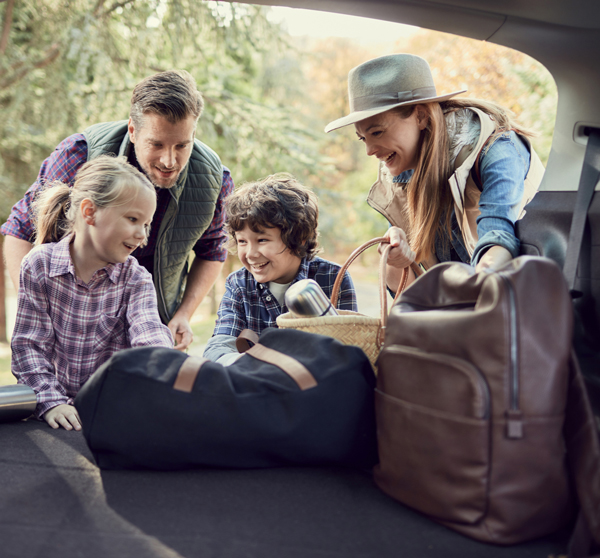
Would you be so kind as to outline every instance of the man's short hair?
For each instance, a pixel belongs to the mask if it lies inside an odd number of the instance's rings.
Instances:
[[[133,91],[131,102],[130,116],[135,127],[139,128],[143,127],[143,116],[147,113],[153,113],[165,117],[170,123],[174,124],[191,116],[197,121],[201,114],[204,106],[204,102],[193,77],[186,70],[170,70],[149,76],[137,84]]]
[[[230,237],[230,249],[236,253],[236,244],[235,233],[244,229],[246,225],[253,231],[258,233],[268,228],[280,228],[282,241],[293,254],[301,259],[307,257],[310,261],[320,250],[318,244],[318,205],[317,196],[288,173],[279,173],[254,182],[243,184],[226,200],[226,230]]]

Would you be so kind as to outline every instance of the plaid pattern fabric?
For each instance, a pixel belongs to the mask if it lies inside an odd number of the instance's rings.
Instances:
[[[16,322],[11,341],[12,357],[12,371],[19,382],[32,388],[37,394],[36,416],[40,418],[45,412],[57,405],[70,403],[81,387],[95,370],[115,352],[129,347],[152,346],[173,347],[172,335],[166,326],[162,324],[157,310],[156,297],[151,276],[131,257],[122,264],[111,264],[96,272],[88,284],[76,277],[69,251],[70,235],[56,243],[44,244],[33,249],[22,262]]]
[[[0,233],[32,242],[35,234],[32,218],[32,204],[37,194],[45,185],[57,180],[72,185],[78,170],[87,160],[87,143],[83,134],[78,133],[70,136],[61,142],[54,151],[42,164],[36,181],[27,191],[22,199],[14,205],[7,221],[0,229]],[[223,229],[225,215],[223,206],[225,198],[233,191],[234,185],[229,169],[223,167],[222,187],[217,202],[212,222],[194,247],[195,256],[205,260],[225,261],[227,254],[225,246],[226,236]],[[157,188],[157,207],[151,226],[151,234],[146,248],[136,250],[133,254],[148,270],[153,271],[153,256],[156,245],[157,235],[171,197],[168,190]]]
[[[267,284],[258,283],[249,271],[243,268],[227,276],[226,285],[226,290],[218,310],[218,316],[213,336],[220,335],[227,335],[236,337],[245,329],[250,329],[259,334],[268,327],[277,327],[276,319],[279,315],[288,311],[286,306],[281,307],[276,298],[270,291]],[[298,273],[292,284],[302,279],[313,279],[318,283],[328,297],[330,297],[340,266],[326,260],[317,257],[309,261],[303,259]],[[357,311],[356,296],[352,280],[348,272],[346,272],[341,288],[339,309]]]

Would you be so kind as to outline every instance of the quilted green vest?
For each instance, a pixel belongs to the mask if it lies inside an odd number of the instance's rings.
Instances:
[[[212,221],[218,196],[221,190],[223,169],[218,154],[195,138],[194,147],[188,163],[182,172],[176,185],[170,189],[171,199],[159,229],[157,245],[155,250],[153,279],[157,294],[158,309],[163,323],[168,323],[179,306],[184,292],[190,252]],[[127,120],[97,124],[87,128],[84,132],[88,147],[88,160],[107,153],[128,157],[133,147],[127,132]]]

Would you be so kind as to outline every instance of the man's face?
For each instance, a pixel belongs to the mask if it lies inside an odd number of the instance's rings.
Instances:
[[[128,128],[131,141],[134,145],[135,153],[140,167],[156,187],[169,189],[175,185],[182,170],[187,163],[192,152],[196,122],[195,118],[191,116],[174,124],[162,116],[152,113],[146,113],[143,118],[141,127],[136,128],[130,117]]]

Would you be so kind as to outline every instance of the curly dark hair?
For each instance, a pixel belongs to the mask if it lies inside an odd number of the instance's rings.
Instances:
[[[281,232],[281,239],[292,254],[300,258],[313,259],[320,250],[318,243],[318,204],[316,195],[288,173],[278,173],[254,182],[243,184],[226,200],[226,230],[230,238],[229,249],[236,254],[236,232],[244,229],[246,225],[254,232],[259,233],[265,229],[277,227]]]

